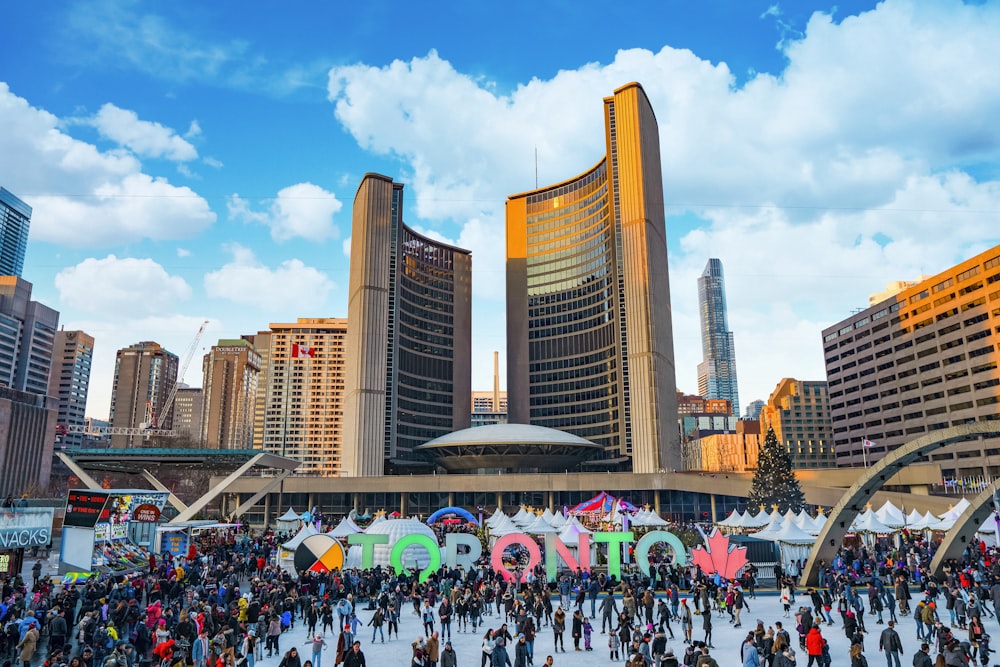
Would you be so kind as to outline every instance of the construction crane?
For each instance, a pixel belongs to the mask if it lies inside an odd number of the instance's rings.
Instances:
[[[157,414],[151,401],[146,401],[146,412],[145,421],[138,427],[89,427],[85,425],[78,425],[56,424],[56,431],[57,438],[70,433],[78,433],[96,436],[111,436],[116,435],[154,437],[154,436],[173,437],[177,435],[173,429],[159,429]],[[169,391],[159,414],[168,415],[170,409],[195,353],[209,321],[202,323],[185,355],[175,383]]]
[[[183,381],[187,370],[197,350],[198,345],[209,322],[207,320],[202,323],[197,332],[195,337],[185,354],[182,365],[178,373],[177,380],[167,395],[160,410],[160,414],[165,417],[169,414],[178,390]],[[159,430],[158,418],[155,410],[155,406],[150,405],[151,421],[150,428],[154,430]]]

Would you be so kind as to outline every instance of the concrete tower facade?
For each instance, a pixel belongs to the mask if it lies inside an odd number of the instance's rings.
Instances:
[[[341,318],[299,318],[293,323],[271,323],[269,334],[254,336],[255,346],[259,346],[265,341],[269,342],[267,374],[261,437],[263,449],[268,452],[299,459],[304,463],[298,470],[302,474],[320,476],[340,476],[343,464],[343,414],[345,343],[347,332],[347,321]]]
[[[117,351],[110,410],[110,426],[116,428],[141,428],[155,413],[159,428],[169,429],[172,425],[172,413],[162,414],[162,408],[171,389],[177,382],[179,361],[177,356],[163,348],[159,343],[146,341],[132,345]],[[111,439],[112,448],[139,447],[144,443],[144,437],[140,432],[133,435],[113,435]]]
[[[24,392],[47,395],[59,313],[45,305],[31,299],[32,284],[16,276],[0,276],[0,384]]]
[[[375,476],[425,463],[413,450],[423,443],[469,426],[471,401],[471,253],[423,236],[403,224],[403,185],[377,173],[364,176],[354,200],[349,290],[345,420],[344,475]]]
[[[507,198],[507,321],[509,418],[512,423],[527,423],[563,430],[604,446],[604,454],[585,464],[589,467],[649,472],[680,467],[670,295],[658,125],[642,86],[632,82],[605,99],[606,155],[588,171],[564,182]]]
[[[203,385],[201,431],[200,439],[204,447],[223,449],[250,449],[253,443],[253,430],[261,357],[248,341],[241,339],[229,340],[220,340],[203,359]]]
[[[86,425],[86,409],[95,338],[82,331],[70,331],[60,330],[55,333],[53,359],[49,379],[48,394],[58,400],[58,420],[60,424],[82,427]],[[84,433],[67,433],[62,438],[62,444],[67,447],[79,447],[83,445]]]

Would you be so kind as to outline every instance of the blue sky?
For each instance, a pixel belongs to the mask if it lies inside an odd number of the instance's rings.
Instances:
[[[589,168],[603,153],[602,98],[627,81],[640,81],[651,98],[661,129],[678,387],[693,393],[700,350],[695,280],[710,256],[723,259],[743,402],[766,397],[782,377],[823,378],[820,329],[846,316],[889,281],[931,274],[1000,241],[1000,68],[1000,4],[946,0],[869,2],[630,2],[631,17],[617,16],[606,2],[432,3],[316,3],[107,1],[10,4],[4,8],[5,39],[0,42],[0,183],[35,207],[24,277],[35,284],[35,298],[59,309],[66,328],[82,328],[98,338],[88,415],[107,418],[115,349],[142,340],[156,340],[182,354],[203,319],[211,322],[202,346],[302,316],[346,316],[351,204],[362,174],[375,170],[405,183],[408,225],[474,251],[474,388],[490,388],[493,350],[503,351],[503,206],[506,195],[535,187],[535,150],[540,184],[561,181]],[[200,365],[196,359],[185,380],[200,385]]]

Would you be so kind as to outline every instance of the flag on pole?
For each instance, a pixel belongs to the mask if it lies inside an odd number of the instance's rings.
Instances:
[[[315,353],[314,348],[297,344],[292,344],[292,358],[313,358]]]
[[[864,439],[863,440],[863,446],[866,447],[873,447],[876,443],[866,438]]]

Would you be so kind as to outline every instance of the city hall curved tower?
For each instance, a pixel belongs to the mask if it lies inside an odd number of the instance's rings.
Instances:
[[[664,208],[658,129],[653,110],[640,84],[630,82],[605,99],[606,154],[595,166],[567,181],[507,198],[507,298],[508,406],[510,422],[557,428],[602,445],[604,453],[583,465],[605,469],[626,469],[645,473],[680,468],[676,391]]]
[[[363,177],[353,204],[345,379],[343,470],[344,476],[376,476],[424,463],[425,459],[413,451],[417,446],[470,425],[471,404],[471,252],[427,238],[403,224],[403,185],[383,175],[369,173]]]

